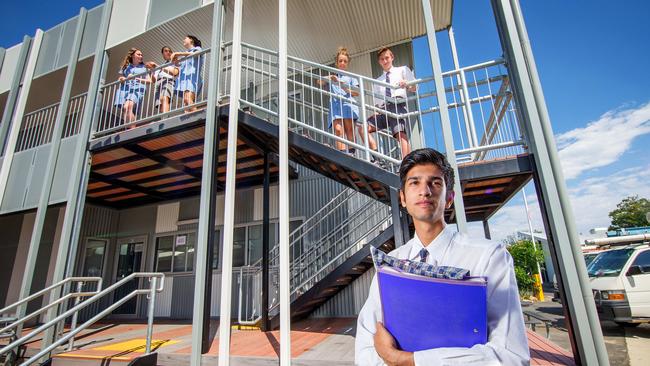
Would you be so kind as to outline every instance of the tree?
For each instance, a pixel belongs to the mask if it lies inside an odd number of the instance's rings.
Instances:
[[[533,275],[538,273],[536,264],[544,261],[544,255],[542,250],[535,248],[531,240],[515,240],[511,238],[508,246],[508,250],[513,259],[514,268],[520,296],[526,296],[533,293],[535,281]]]
[[[646,217],[647,213],[650,212],[650,200],[636,196],[625,197],[621,202],[617,204],[617,208],[609,213],[609,217],[612,219],[610,227],[610,231],[621,228],[640,227],[650,225]]]

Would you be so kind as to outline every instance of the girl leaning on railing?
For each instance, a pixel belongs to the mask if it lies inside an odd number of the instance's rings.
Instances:
[[[143,54],[139,49],[131,48],[125,57],[120,70],[120,86],[115,95],[114,104],[116,107],[121,109],[122,118],[126,124],[136,121],[136,115],[144,97],[146,90],[146,85],[151,83],[151,77],[148,73],[145,77],[136,77],[137,75],[146,73],[147,69],[143,61]],[[130,125],[129,128],[134,128],[136,125]]]

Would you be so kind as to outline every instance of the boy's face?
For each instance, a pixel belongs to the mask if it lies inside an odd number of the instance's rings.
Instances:
[[[171,60],[172,50],[168,48],[164,48],[162,52],[162,56],[164,60],[169,61]]]
[[[447,191],[445,180],[441,170],[434,164],[415,165],[407,174],[404,187],[400,192],[402,206],[406,208],[415,221],[423,221],[431,223],[444,219],[444,210],[452,205],[454,195],[453,191]]]
[[[384,71],[388,71],[392,68],[393,64],[394,57],[391,51],[387,50],[380,55],[378,57],[378,61]]]

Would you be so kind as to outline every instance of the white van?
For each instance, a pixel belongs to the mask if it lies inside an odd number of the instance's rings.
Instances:
[[[645,322],[650,322],[650,244],[638,244],[621,247],[602,252],[589,264],[588,269],[591,285],[599,316],[601,320],[611,320],[622,326],[635,326]]]

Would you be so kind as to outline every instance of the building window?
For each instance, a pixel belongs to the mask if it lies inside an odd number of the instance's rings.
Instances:
[[[156,250],[155,271],[160,272],[192,272],[194,265],[194,253],[196,241],[196,233],[192,232],[158,237],[156,240]]]

